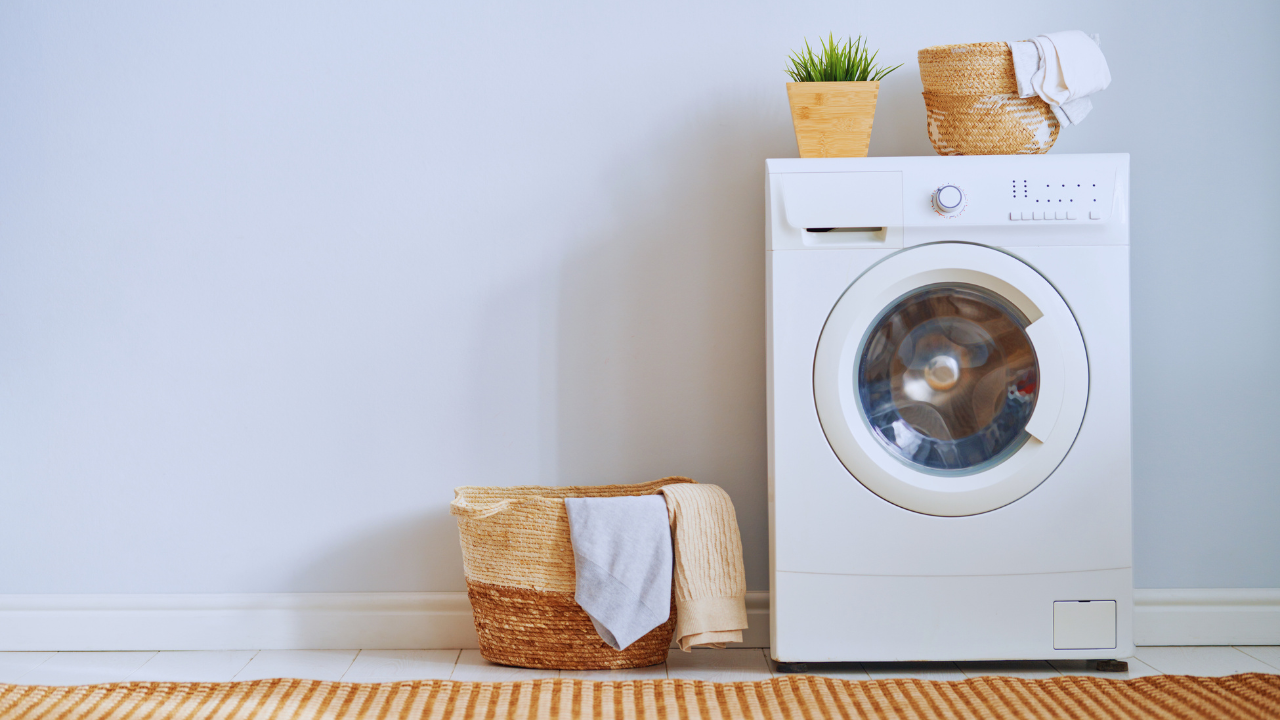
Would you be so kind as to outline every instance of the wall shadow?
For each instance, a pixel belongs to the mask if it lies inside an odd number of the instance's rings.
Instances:
[[[585,230],[559,270],[556,388],[558,466],[563,483],[637,482],[680,474],[724,487],[733,499],[741,525],[750,589],[767,589],[767,506],[765,414],[765,251],[764,212],[765,158],[795,155],[789,117],[780,113],[762,117],[756,109],[771,106],[747,95],[709,100],[689,110],[651,141],[629,145],[614,161],[605,186],[611,201],[608,223]],[[654,165],[678,157],[676,165],[657,169]]]
[[[321,551],[314,559],[290,577],[287,586],[295,592],[354,592],[409,592],[417,592],[428,588],[432,591],[464,591],[465,587],[457,527],[446,502],[426,512],[417,513],[377,525],[362,533],[349,536],[345,542]]]

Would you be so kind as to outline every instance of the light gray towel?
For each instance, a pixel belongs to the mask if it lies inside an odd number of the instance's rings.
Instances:
[[[575,600],[588,614],[601,638],[613,648],[621,650],[666,621],[670,615],[673,560],[671,534],[665,500],[660,494],[651,496],[565,499],[575,559],[576,581]]]

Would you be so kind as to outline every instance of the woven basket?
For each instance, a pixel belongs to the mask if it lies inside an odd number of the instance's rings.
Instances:
[[[928,119],[929,138],[940,155],[1041,154],[1047,152],[1058,138],[1059,125],[1048,104],[1038,97],[1022,98],[1018,96],[1011,51],[1003,41],[971,44],[934,46],[919,51],[918,57]]]
[[[695,482],[684,477],[670,477],[644,484],[566,487],[519,486],[511,487],[457,487],[450,512],[457,517],[464,559],[465,574],[482,656],[491,662],[513,666],[550,669],[608,669],[644,667],[665,662],[677,619],[673,599],[670,619],[624,649],[616,651],[601,640],[589,617],[574,600],[576,579],[565,498],[656,495],[664,485]]]

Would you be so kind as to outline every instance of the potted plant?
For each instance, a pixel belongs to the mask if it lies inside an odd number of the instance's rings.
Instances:
[[[878,93],[879,81],[901,65],[887,68],[876,64],[877,53],[870,53],[862,36],[842,41],[830,34],[827,41],[820,41],[820,49],[816,54],[805,40],[805,50],[792,53],[787,71],[794,81],[787,85],[797,143],[801,158],[824,157],[863,157],[867,155]]]

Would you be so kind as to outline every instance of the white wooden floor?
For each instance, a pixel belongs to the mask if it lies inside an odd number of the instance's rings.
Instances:
[[[730,649],[718,650],[672,651],[666,664],[632,671],[543,671],[496,666],[481,659],[478,650],[405,650],[110,652],[0,652],[0,683],[62,685],[136,681],[201,681],[210,682],[285,677],[354,682],[382,682],[419,679],[447,679],[471,681],[504,681],[556,677],[598,680],[662,678],[686,678],[716,681],[746,681],[772,678],[776,672],[764,649]],[[812,667],[810,673],[857,680],[903,677],[943,680],[957,680],[983,675],[1006,675],[1039,679],[1061,675],[1095,675],[1120,679],[1160,674],[1225,675],[1248,672],[1280,673],[1280,647],[1142,647],[1129,662],[1129,673],[1097,673],[1081,662],[950,663],[857,663]]]

